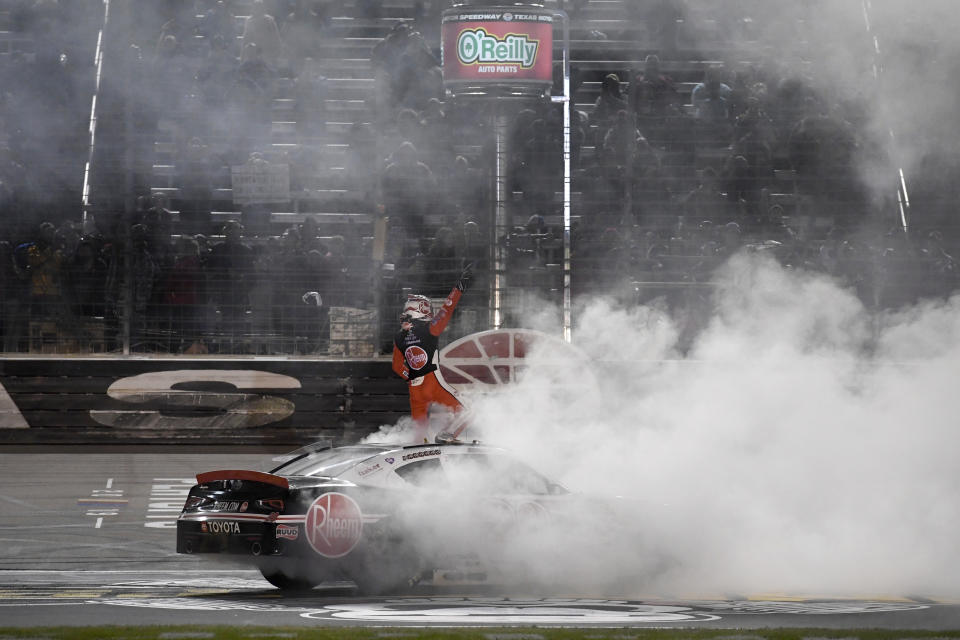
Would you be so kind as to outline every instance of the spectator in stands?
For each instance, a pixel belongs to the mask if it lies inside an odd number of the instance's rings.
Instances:
[[[620,111],[626,110],[627,106],[626,100],[622,93],[620,77],[612,72],[604,77],[601,84],[601,92],[595,102],[592,120],[593,124],[597,125],[602,131],[610,127]]]
[[[172,339],[171,346],[173,351],[194,354],[207,352],[207,348],[202,341],[202,337],[205,291],[205,277],[200,255],[200,247],[196,240],[189,236],[182,236],[177,242],[176,255],[171,269],[167,272],[162,292],[162,312],[167,319]]]
[[[827,179],[834,180],[848,174],[853,164],[852,159],[857,145],[857,141],[850,125],[841,118],[837,112],[831,113],[826,109],[821,109],[799,121],[793,129],[788,142],[791,164],[800,176],[822,180]]]
[[[16,326],[22,297],[22,285],[14,267],[14,257],[13,248],[8,240],[0,240],[0,289],[3,293],[0,297],[0,337],[5,352],[13,352],[18,351]]]
[[[162,26],[155,50],[155,54],[159,57],[166,57],[172,50],[179,54],[184,53],[182,49],[184,43],[189,42],[195,32],[195,26],[191,21],[189,16],[183,12],[177,12],[173,17]]]
[[[721,189],[721,182],[716,170],[711,167],[706,167],[700,173],[699,183],[695,189],[680,198],[681,210],[686,218],[703,221],[710,221],[722,217],[725,213],[727,204]],[[705,229],[701,228],[699,232],[702,236],[705,232]]]
[[[323,40],[322,32],[330,25],[330,18],[328,5],[324,3],[318,3],[312,0],[296,0],[293,11],[287,16],[282,32],[283,40],[289,52],[295,72],[299,72],[298,61],[318,58],[320,53],[319,45]]]
[[[326,101],[328,89],[328,81],[314,60],[310,58],[306,58],[299,73],[294,81],[293,93],[295,101],[294,110],[298,133],[303,136],[314,137],[322,135],[326,129]]]
[[[147,208],[142,211],[140,221],[144,228],[147,235],[148,249],[163,269],[172,263],[173,249],[171,242],[171,237],[173,230],[173,214],[170,208],[170,200],[164,193],[156,192],[146,199]]]
[[[722,66],[712,65],[705,70],[703,81],[695,86],[690,95],[695,117],[702,121],[711,123],[728,121],[730,115],[728,105],[732,90],[728,85],[722,82]]]
[[[201,62],[196,77],[201,96],[207,107],[219,108],[224,105],[228,94],[233,88],[239,63],[239,59],[233,52],[232,42],[225,39],[221,36],[215,35],[209,39],[209,45],[205,59]],[[223,127],[221,114],[217,113],[217,117],[211,118],[211,125]]]
[[[95,237],[83,237],[67,261],[66,278],[67,294],[73,315],[88,317],[105,317],[107,262],[103,253],[100,240]]]
[[[148,228],[142,224],[135,224],[130,229],[130,254],[129,273],[124,275],[130,278],[132,284],[131,297],[133,315],[131,319],[131,330],[135,342],[142,345],[151,337],[156,325],[157,316],[155,308],[151,307],[162,272],[162,267],[151,250],[150,234]]]
[[[463,156],[456,156],[449,177],[443,184],[445,191],[445,195],[451,209],[457,211],[465,217],[471,219],[482,216],[485,210],[487,199],[487,187],[484,174],[479,170],[472,168],[467,158]]]
[[[280,32],[274,17],[266,13],[266,9],[263,0],[252,0],[250,7],[250,14],[245,21],[242,36],[242,45],[244,49],[251,44],[255,44],[265,64],[274,69],[279,68],[281,58],[285,55],[283,49],[283,43]]]
[[[314,250],[326,252],[326,248],[319,238],[319,224],[314,216],[306,215],[302,223],[297,226],[297,233],[296,235],[299,245],[300,252],[307,253]]]
[[[546,118],[536,117],[525,132],[527,137],[523,140],[516,152],[515,171],[517,186],[522,190],[527,213],[532,214],[538,213],[553,202],[555,192],[562,187],[558,179],[562,174],[562,141],[557,129],[548,126]]]
[[[227,0],[216,0],[203,15],[200,21],[197,32],[210,40],[217,38],[224,42],[232,44],[236,41],[238,35],[237,20]]]
[[[186,147],[180,156],[176,166],[178,175],[177,183],[181,193],[180,220],[180,229],[189,234],[207,232],[210,221],[212,195],[217,173],[223,166],[201,138],[195,137],[190,139]]]
[[[776,144],[776,132],[772,118],[767,114],[760,97],[752,95],[745,100],[744,108],[735,119],[734,136],[736,140],[741,140],[748,136],[752,143],[764,145],[768,148]]]
[[[207,266],[211,297],[219,317],[222,329],[228,340],[228,344],[220,345],[222,349],[230,350],[229,339],[242,333],[248,306],[248,296],[253,258],[252,248],[243,240],[244,226],[237,221],[228,221],[223,228],[224,240],[211,248]]]
[[[610,168],[618,168],[635,172],[643,172],[648,168],[659,167],[659,161],[655,152],[644,137],[636,127],[632,119],[625,110],[621,110],[617,115],[615,120],[608,129],[604,132],[602,146],[600,152],[601,165]]]
[[[651,54],[645,58],[643,72],[635,77],[630,94],[630,107],[632,112],[638,119],[638,124],[642,131],[648,132],[662,124],[661,119],[668,115],[668,106],[680,103],[680,98],[673,79],[661,71],[660,59],[657,55]]]
[[[320,291],[323,296],[324,306],[328,312],[330,307],[339,306],[361,306],[357,290],[364,285],[353,277],[351,270],[352,261],[348,251],[348,243],[344,236],[337,235],[329,238],[322,247],[324,251],[319,269]]]
[[[437,190],[437,184],[434,174],[427,165],[419,161],[416,147],[407,141],[402,143],[394,153],[381,178],[381,189],[383,196],[386,214],[402,228],[406,229],[407,237],[418,238],[423,237],[426,226],[425,216],[431,212],[432,194]]]
[[[424,109],[430,98],[442,96],[442,74],[437,60],[419,33],[412,30],[404,23],[397,23],[385,39],[376,45],[371,55],[371,61],[376,75],[378,116],[383,121],[395,107],[407,107],[418,111]]]
[[[27,284],[26,288],[29,298],[29,306],[27,310],[31,319],[52,321],[60,324],[64,315],[62,292],[62,284],[64,256],[56,245],[56,227],[50,222],[42,222],[34,241],[21,244],[15,249],[14,258],[18,274]]]
[[[370,124],[362,122],[356,122],[351,125],[348,137],[349,145],[347,152],[345,177],[351,187],[363,193],[364,199],[371,200],[376,182],[371,178],[378,173],[377,142],[377,135]]]
[[[432,164],[429,154],[425,152],[425,142],[428,138],[433,137],[434,133],[428,130],[416,111],[412,109],[400,109],[396,114],[394,131],[385,131],[382,140],[388,149],[397,147],[405,141],[414,145],[418,151],[418,159],[429,166]]]
[[[267,143],[271,129],[271,105],[275,75],[272,68],[264,61],[257,44],[249,43],[244,46],[234,85],[228,95],[228,103],[233,109],[240,121],[230,122],[234,128],[233,155],[244,158]]]
[[[248,301],[250,308],[251,332],[260,339],[254,346],[253,353],[264,354],[281,354],[282,350],[277,340],[281,316],[279,305],[274,303],[274,298],[279,304],[278,284],[283,281],[280,267],[283,251],[281,238],[274,236],[267,236],[266,242],[253,247],[254,262],[250,274]]]
[[[483,238],[479,224],[471,219],[463,223],[461,236],[458,240],[457,254],[463,264],[473,264],[478,273],[485,270],[485,264],[488,258],[489,248]]]
[[[319,338],[319,309],[315,301],[311,303],[304,300],[304,293],[322,290],[319,270],[322,259],[322,253],[316,249],[305,251],[299,227],[289,227],[281,236],[281,252],[278,265],[280,277],[276,287],[274,298],[274,305],[278,312],[278,326],[286,344],[285,353],[309,353]]]
[[[448,174],[456,155],[454,144],[457,138],[452,132],[443,104],[438,98],[434,97],[428,100],[424,109],[417,116],[417,125],[420,131],[420,143],[418,147],[421,151],[423,161],[437,172]],[[415,140],[408,136],[407,140]]]
[[[453,230],[449,227],[444,226],[437,229],[424,260],[424,281],[420,288],[423,294],[429,297],[442,297],[445,292],[444,289],[452,277],[459,274],[461,267],[457,255]]]

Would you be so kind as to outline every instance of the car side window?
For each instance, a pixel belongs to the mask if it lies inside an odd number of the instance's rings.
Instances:
[[[395,469],[395,473],[408,483],[412,485],[425,487],[435,485],[443,472],[439,457],[415,461]]]
[[[531,468],[517,461],[505,457],[480,454],[449,455],[445,461],[447,474],[451,485],[468,490],[480,490],[502,494],[547,495],[552,494],[552,487],[549,481]]]

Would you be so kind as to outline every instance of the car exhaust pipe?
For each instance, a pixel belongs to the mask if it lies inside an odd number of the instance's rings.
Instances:
[[[262,545],[258,542],[254,542],[251,546],[250,550],[253,556],[260,556],[262,552]]]

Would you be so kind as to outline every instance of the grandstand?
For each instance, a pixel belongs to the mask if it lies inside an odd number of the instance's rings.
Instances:
[[[253,356],[372,359],[388,351],[401,299],[410,290],[442,298],[465,262],[476,263],[478,281],[463,302],[450,336],[521,323],[528,310],[561,304],[564,291],[561,107],[546,100],[510,105],[507,223],[494,219],[492,125],[482,105],[445,97],[439,65],[440,0],[197,0],[8,0],[0,4],[0,60],[7,78],[3,104],[2,245],[3,348],[7,354]],[[853,286],[870,309],[890,308],[955,291],[957,230],[948,225],[956,152],[945,143],[906,167],[879,131],[918,136],[907,124],[876,119],[882,69],[894,66],[876,47],[889,23],[849,19],[841,51],[823,46],[825,4],[751,0],[581,0],[546,4],[570,12],[573,91],[572,294],[610,294],[628,306],[662,299],[677,311],[698,314],[709,306],[712,271],[739,249],[767,252],[791,267],[827,272]],[[490,308],[494,283],[502,283],[505,314],[495,317]],[[899,55],[917,39],[899,34],[887,40]]]

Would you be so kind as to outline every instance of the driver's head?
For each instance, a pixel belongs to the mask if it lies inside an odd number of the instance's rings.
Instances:
[[[401,321],[420,320],[431,320],[433,316],[430,299],[425,296],[416,294],[408,294],[406,302],[400,317]]]

